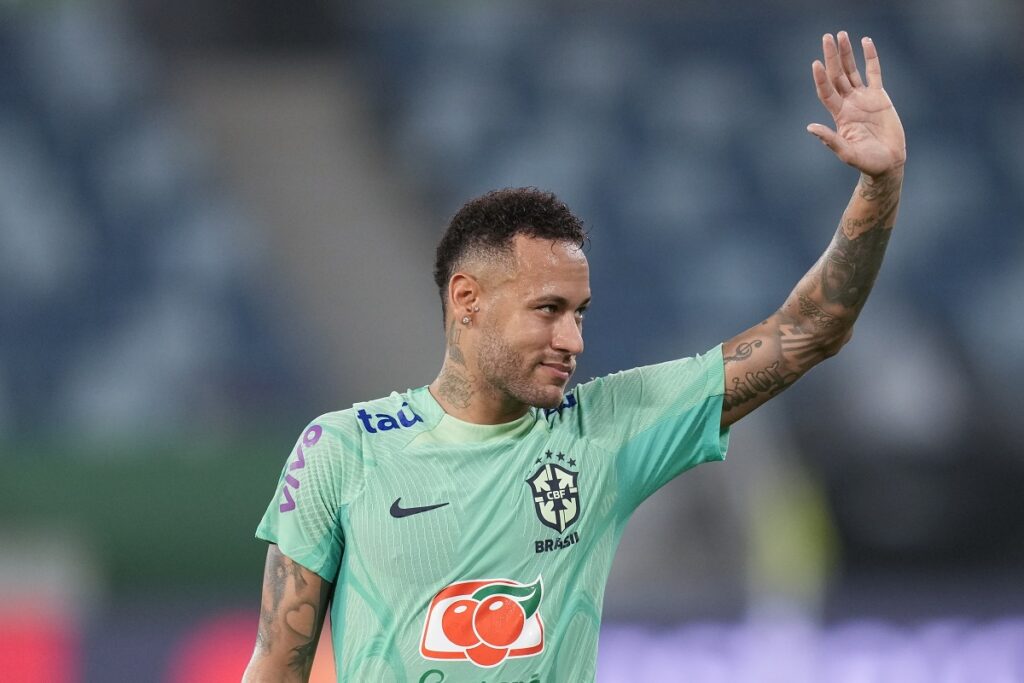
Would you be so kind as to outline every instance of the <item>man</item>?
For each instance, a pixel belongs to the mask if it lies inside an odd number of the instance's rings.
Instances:
[[[442,296],[447,343],[444,364],[433,384],[322,416],[306,429],[288,461],[257,536],[269,542],[259,632],[245,681],[307,681],[317,639],[330,604],[337,675],[345,681],[593,681],[604,586],[620,535],[632,511],[656,489],[692,465],[724,458],[730,426],[842,347],[872,287],[896,217],[906,155],[902,125],[882,85],[878,56],[870,38],[862,39],[867,82],[859,75],[848,35],[823,36],[824,61],[811,65],[818,96],[834,119],[836,130],[814,123],[807,129],[862,175],[829,248],[773,316],[703,355],[632,370],[594,380],[565,392],[578,355],[583,352],[582,321],[591,295],[582,224],[554,196],[534,190],[504,190],[470,201],[455,215],[438,248],[435,278]]]

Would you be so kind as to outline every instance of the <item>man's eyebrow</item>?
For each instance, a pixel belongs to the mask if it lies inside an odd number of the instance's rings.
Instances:
[[[548,303],[557,305],[559,307],[566,307],[569,305],[569,301],[565,297],[551,294],[553,295],[542,295],[534,298],[530,303]],[[591,302],[591,298],[589,297],[580,304],[578,308],[587,308]]]

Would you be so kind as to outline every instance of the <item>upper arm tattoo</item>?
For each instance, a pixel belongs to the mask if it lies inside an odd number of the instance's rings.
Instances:
[[[726,368],[726,383],[723,400],[723,414],[751,402],[755,403],[731,419],[730,423],[758,405],[789,387],[802,375],[802,369],[817,361],[819,352],[816,337],[802,330],[798,325],[781,323],[778,314],[739,338],[732,354],[723,357]]]
[[[754,349],[761,347],[764,343],[759,339],[755,339],[749,342],[744,341],[738,344],[734,354],[730,356],[723,356],[724,363],[736,362],[746,359],[750,357]]]

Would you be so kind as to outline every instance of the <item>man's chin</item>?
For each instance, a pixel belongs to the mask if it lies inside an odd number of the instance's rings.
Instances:
[[[553,382],[547,377],[527,383],[507,385],[501,388],[506,395],[524,405],[547,410],[556,409],[563,404],[566,387],[566,383],[561,381]]]
[[[535,401],[530,402],[534,407],[547,410],[556,409],[561,406],[564,401],[564,388],[560,387],[550,387],[544,387],[544,391],[538,394]]]

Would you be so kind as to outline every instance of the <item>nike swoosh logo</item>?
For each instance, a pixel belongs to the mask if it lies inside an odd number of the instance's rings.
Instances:
[[[390,515],[396,518],[401,518],[429,511],[449,505],[448,502],[432,505],[417,507],[402,508],[400,505],[401,498],[397,498],[392,504],[390,510]]]

